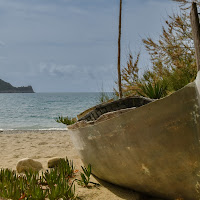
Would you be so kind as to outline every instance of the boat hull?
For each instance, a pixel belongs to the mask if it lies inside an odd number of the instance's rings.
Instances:
[[[95,122],[79,128],[69,128],[69,132],[82,160],[85,165],[92,164],[92,173],[96,176],[101,179],[120,186],[133,189],[151,195],[169,199],[179,198],[196,200],[200,198],[200,124],[199,89],[197,85],[200,84],[197,77],[197,81],[188,85],[182,89],[167,97],[121,114],[118,116]]]

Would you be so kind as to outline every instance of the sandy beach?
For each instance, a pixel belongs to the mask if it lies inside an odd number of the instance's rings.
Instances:
[[[56,157],[60,157],[64,158],[67,156],[69,160],[73,160],[76,169],[81,170],[81,165],[83,165],[79,157],[77,152],[72,143],[69,136],[68,131],[42,131],[39,130],[35,131],[6,131],[0,132],[0,168],[8,168],[16,170],[17,162],[21,159],[26,158],[30,158],[38,161],[42,163],[44,170],[47,169],[47,163],[49,159]],[[93,188],[89,189],[76,185],[76,193],[81,199],[86,200],[123,200],[137,200],[150,199],[142,195],[131,190],[125,189],[105,182],[96,178],[92,177],[91,181],[96,182],[102,185],[98,188]]]

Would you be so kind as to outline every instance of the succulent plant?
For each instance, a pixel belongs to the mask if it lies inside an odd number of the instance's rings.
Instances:
[[[92,172],[91,168],[91,164],[89,164],[87,168],[82,166],[81,167],[83,171],[83,173],[81,173],[81,180],[77,179],[75,179],[78,183],[78,184],[82,185],[86,187],[88,187],[89,182],[90,183],[95,185],[96,186],[100,186],[100,184],[96,183],[90,181],[91,172]]]
[[[67,159],[63,161],[57,166],[49,171],[48,170],[40,176],[38,172],[28,171],[23,175],[19,175],[14,171],[7,169],[0,169],[0,197],[4,198],[8,198],[16,200],[23,199],[27,199],[34,200],[32,199],[43,200],[47,198],[54,200],[60,198],[70,200],[76,199],[74,182],[70,183],[68,179],[74,175],[74,169],[73,162]]]

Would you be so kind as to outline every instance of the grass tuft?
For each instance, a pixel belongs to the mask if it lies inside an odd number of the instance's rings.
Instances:
[[[14,171],[7,169],[0,169],[0,196],[3,198],[7,198],[16,200],[23,199],[27,199],[34,200],[32,199],[43,200],[48,197],[51,200],[59,199],[60,198],[68,200],[72,200],[76,199],[74,182],[71,183],[69,179],[74,175],[74,169],[73,162],[67,159],[65,160],[61,160],[60,164],[56,167],[54,169],[48,170],[40,176],[38,172],[28,171],[23,175],[19,175]]]

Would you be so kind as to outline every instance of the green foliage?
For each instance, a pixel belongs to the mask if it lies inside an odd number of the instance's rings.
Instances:
[[[71,125],[75,123],[76,121],[76,119],[74,118],[69,118],[68,116],[66,117],[59,116],[57,119],[55,119],[56,122],[65,124],[66,125]]]
[[[192,35],[191,24],[189,14],[185,9],[181,9],[179,13],[168,16],[169,19],[165,21],[165,26],[162,27],[162,33],[158,41],[153,41],[153,39],[149,37],[147,39],[143,39],[143,42],[150,56],[152,64],[152,69],[147,71],[143,76],[143,81],[151,81],[152,83],[159,82],[163,82],[167,85],[168,89],[167,93],[171,93],[180,89],[195,79],[197,71],[196,68],[196,64],[195,53]],[[189,1],[181,0],[174,0],[181,3],[186,6]]]
[[[59,198],[66,199],[74,199],[75,187],[76,186],[69,185],[68,181],[61,181],[56,184],[52,185],[49,186],[51,191],[48,196],[48,197],[50,200],[61,199]]]
[[[104,91],[103,83],[101,89],[99,96],[98,97],[98,103],[101,103],[99,104],[104,103],[111,101],[115,98],[114,95],[112,95]]]
[[[159,99],[165,96],[166,96],[167,92],[165,91],[167,91],[167,87],[159,83],[152,84],[150,81],[148,84],[142,84],[138,87],[141,89],[141,92],[138,91],[138,94],[142,96],[148,97],[152,99]]]
[[[23,178],[17,176],[15,172],[8,169],[1,169],[0,174],[0,192],[1,196],[5,198],[18,199],[20,198],[23,192],[24,188],[26,188],[27,184],[25,183]]]
[[[182,88],[189,83],[195,80],[196,76],[196,68],[195,68],[188,66],[186,67],[188,68],[177,69],[173,71],[167,75],[163,77],[163,82],[168,85],[168,90],[172,92],[175,91],[176,91]]]
[[[88,187],[88,184],[91,183],[95,185],[96,186],[100,186],[100,184],[96,183],[90,181],[91,171],[92,173],[91,168],[91,164],[89,164],[87,168],[82,166],[81,167],[83,171],[83,173],[81,173],[81,180],[77,179],[75,179],[78,183],[78,184],[82,185],[86,187]]]
[[[81,166],[84,173],[81,173],[81,178],[82,184],[83,184],[87,187],[90,181],[91,170],[91,166],[89,163],[88,168]]]
[[[139,70],[138,66],[140,57],[140,52],[136,55],[136,59],[134,60],[133,61],[133,56],[131,52],[130,52],[128,56],[128,59],[126,67],[125,66],[123,70],[122,68],[122,85],[123,95],[125,96],[136,95],[137,93],[138,85],[137,85],[139,78],[138,74]]]
[[[133,56],[131,52],[129,52],[127,60],[126,65],[122,70],[121,76],[122,78],[122,90],[123,96],[128,96],[137,95],[138,86],[137,84],[139,80],[139,76],[138,74],[139,70],[138,66],[140,57],[140,52],[136,54],[135,59],[136,60],[133,60]],[[117,89],[114,88],[115,95],[118,96],[119,96]],[[117,81],[116,84],[118,84]]]
[[[12,171],[8,169],[1,169],[0,174],[0,196],[3,198],[8,198],[16,200],[20,199],[30,199],[45,200],[43,199],[48,198],[51,200],[59,199],[60,198],[69,200],[76,199],[74,182],[70,183],[69,178],[73,176],[74,170],[73,162],[67,160],[61,160],[61,162],[58,166],[53,169],[49,171],[48,170],[44,173],[40,177],[38,172],[28,171],[30,172],[25,172],[25,175],[17,175],[15,171]]]
[[[99,98],[99,103],[105,103],[109,101],[110,97],[109,96],[106,92],[102,91],[101,93],[100,91]]]
[[[150,36],[142,40],[145,47],[150,57],[151,63],[150,69],[146,71],[138,77],[138,69],[139,53],[135,62],[133,62],[133,56],[129,54],[127,65],[122,71],[122,87],[124,96],[128,96],[135,95],[139,93],[143,94],[145,96],[155,96],[158,98],[171,93],[180,89],[189,83],[195,80],[197,72],[194,44],[193,41],[191,25],[188,9],[191,5],[192,0],[172,0],[179,2],[180,8],[180,12],[169,15],[167,19],[162,27],[162,31],[158,40],[153,40]],[[200,0],[195,0],[199,5]],[[158,95],[157,97],[156,92]]]

